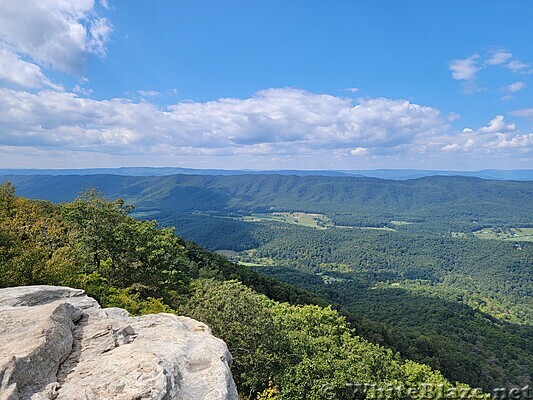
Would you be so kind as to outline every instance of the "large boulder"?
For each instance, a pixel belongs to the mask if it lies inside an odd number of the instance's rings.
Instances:
[[[161,314],[132,317],[124,310],[116,308],[102,309],[95,300],[85,295],[83,291],[64,287],[39,286],[0,289],[0,400],[34,400],[55,399],[59,400],[152,399],[222,400],[237,399],[237,391],[230,371],[231,357],[224,342],[213,336],[206,325],[192,319],[171,314]]]

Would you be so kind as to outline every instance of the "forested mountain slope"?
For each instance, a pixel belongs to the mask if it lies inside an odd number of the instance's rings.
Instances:
[[[412,220],[514,224],[527,222],[533,214],[533,182],[495,181],[464,177],[430,177],[404,181],[390,181],[373,178],[343,177],[259,175],[218,176],[177,175],[158,177],[142,177],[103,175],[83,176],[9,176],[1,179],[13,181],[21,194],[33,198],[41,198],[57,202],[73,200],[79,191],[91,184],[97,187],[110,197],[121,197],[136,205],[137,209],[171,212],[212,211],[222,212],[279,211],[299,211],[324,213],[340,224],[356,224],[373,219],[378,223],[385,219],[403,218]]]
[[[359,325],[365,336],[398,350],[405,356],[441,369],[452,380],[466,380],[473,385],[486,388],[512,384],[527,384],[532,380],[533,362],[533,320],[531,314],[533,307],[533,243],[414,233],[409,231],[384,229],[320,229],[271,221],[250,223],[226,219],[192,215],[175,218],[178,232],[212,249],[224,249],[234,260],[254,266],[255,271],[273,276],[314,293],[338,305],[344,313],[362,316],[367,321]]]

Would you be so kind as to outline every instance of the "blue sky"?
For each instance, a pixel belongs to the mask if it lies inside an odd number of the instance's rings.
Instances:
[[[518,1],[272,1],[155,1],[29,0],[22,5],[18,0],[5,0],[0,9],[0,167],[14,167],[179,166],[203,168],[310,169],[422,168],[437,169],[532,168],[533,142],[533,24],[533,7],[528,0]]]

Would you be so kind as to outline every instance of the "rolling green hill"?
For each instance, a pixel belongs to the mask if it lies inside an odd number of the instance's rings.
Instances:
[[[366,225],[376,226],[392,220],[415,221],[429,223],[457,224],[474,228],[476,224],[501,224],[520,226],[531,223],[533,212],[533,182],[495,181],[464,177],[429,177],[403,181],[390,181],[373,178],[344,177],[259,175],[221,176],[178,175],[158,177],[144,177],[101,175],[71,176],[5,176],[0,179],[13,181],[22,195],[32,198],[41,198],[56,202],[73,200],[79,191],[91,184],[112,198],[120,197],[135,205],[138,210],[162,211],[169,213],[199,211],[223,213],[236,212],[301,211],[325,214],[341,225]]]

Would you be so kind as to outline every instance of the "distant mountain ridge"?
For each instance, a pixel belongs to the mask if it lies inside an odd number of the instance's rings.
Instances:
[[[356,223],[341,216],[352,215],[378,217],[389,221],[395,218],[407,218],[411,220],[470,221],[503,222],[507,224],[530,223],[533,212],[533,181],[505,181],[489,180],[472,177],[443,176],[427,177],[409,180],[387,180],[364,177],[288,176],[276,175],[240,175],[226,176],[204,175],[136,176],[101,175],[62,175],[0,176],[0,182],[8,180],[15,185],[19,194],[31,198],[61,202],[73,200],[82,189],[92,185],[111,198],[119,197],[136,206],[137,210],[156,212],[178,213],[198,211],[225,213],[287,211],[296,211],[326,213],[341,225]]]
[[[518,170],[506,170],[490,169],[475,171],[462,171],[440,170],[428,170],[406,169],[379,169],[375,170],[362,170],[340,171],[351,174],[359,174],[364,176],[384,179],[399,180],[403,180],[414,179],[431,176],[454,176],[475,177],[484,179],[499,180],[509,180],[528,181],[533,180],[533,170],[524,169]]]
[[[202,169],[198,169],[175,167],[122,167],[118,168],[98,168],[76,169],[0,169],[0,175],[50,175],[54,176],[63,175],[110,175],[133,176],[164,176],[180,174],[189,175],[208,175],[223,176],[246,175],[268,175],[273,174],[282,175],[305,176],[354,176],[355,174],[347,172],[322,170],[248,170]]]
[[[346,176],[360,176],[394,180],[403,180],[414,179],[429,176],[463,176],[497,180],[511,180],[528,181],[533,180],[533,169],[507,170],[490,169],[477,171],[426,170],[410,169],[387,169],[365,170],[251,170],[199,169],[175,167],[121,167],[119,168],[95,168],[73,169],[0,169],[0,175],[100,175],[147,176],[163,176],[179,174],[194,175],[218,175],[222,176],[245,175],[251,174],[256,175],[271,175],[316,176],[333,176],[337,177]]]

